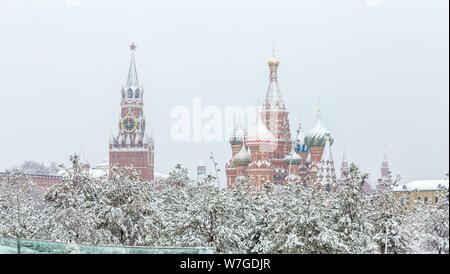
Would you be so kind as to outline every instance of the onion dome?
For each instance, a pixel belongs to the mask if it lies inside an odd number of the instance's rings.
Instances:
[[[240,118],[238,116],[238,120],[236,125],[231,136],[229,141],[232,146],[242,146],[247,136],[247,133],[242,123]]]
[[[258,114],[256,125],[250,130],[246,142],[248,146],[267,146],[271,145],[275,138],[271,132],[266,127],[261,120],[260,114]]]
[[[238,166],[246,166],[252,161],[251,156],[246,147],[243,145],[240,151],[233,157],[232,161],[233,165]]]
[[[276,56],[275,53],[275,41],[273,41],[272,44],[273,44],[272,53],[272,57],[269,59],[268,64],[271,66],[275,65],[275,66],[279,65],[279,61]]]
[[[328,133],[330,139],[329,140],[331,146],[334,140],[331,135],[330,131],[324,126],[322,125],[321,121],[320,110],[318,110],[318,114],[316,123],[314,127],[308,131],[305,137],[305,142],[308,147],[324,147],[325,145],[325,140]]]
[[[305,142],[305,136],[303,132],[301,130],[298,135],[298,136],[297,140],[293,140],[294,147],[294,151],[298,153],[304,153],[309,152],[309,149]]]
[[[293,152],[292,152],[287,155],[286,156],[284,159],[287,165],[300,165],[302,160],[302,159],[297,153]]]
[[[268,64],[271,66],[277,66],[279,65],[279,61],[277,57],[274,55],[269,59]]]

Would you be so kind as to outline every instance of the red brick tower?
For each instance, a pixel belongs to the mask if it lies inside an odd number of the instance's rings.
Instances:
[[[384,150],[383,157],[381,165],[381,176],[382,184],[380,181],[377,185],[377,190],[382,191],[387,187],[389,187],[391,186],[393,182],[391,176],[391,172],[387,158],[386,151],[387,144],[384,145]]]
[[[317,120],[315,125],[312,129],[308,131],[305,137],[305,142],[309,149],[310,157],[309,170],[309,174],[315,182],[317,174],[319,171],[319,164],[322,158],[323,153],[326,142],[326,136],[330,137],[329,138],[329,142],[330,146],[332,145],[334,140],[328,129],[322,125],[321,119],[320,110],[319,108],[317,115]]]
[[[268,62],[270,70],[269,80],[270,80],[263,107],[261,111],[263,117],[267,128],[268,128],[275,138],[275,146],[273,150],[270,154],[270,158],[273,166],[273,176],[271,180],[274,184],[283,184],[284,181],[289,172],[285,159],[286,155],[292,150],[292,144],[289,120],[287,111],[278,85],[278,80],[277,71],[279,64],[279,62],[275,55],[275,51],[273,48],[273,56]]]
[[[143,181],[153,181],[154,177],[154,143],[152,138],[145,133],[146,126],[146,122],[143,111],[144,104],[143,99],[144,92],[142,87],[139,86],[134,57],[134,52],[137,46],[133,43],[130,47],[131,53],[131,58],[128,76],[126,84],[122,87],[121,94],[121,112],[118,125],[119,129],[117,136],[111,138],[109,145],[109,165],[118,165],[119,167],[132,166],[140,173]]]

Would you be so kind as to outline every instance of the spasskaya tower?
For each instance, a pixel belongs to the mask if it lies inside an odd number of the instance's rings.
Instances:
[[[127,81],[121,90],[121,110],[118,124],[119,130],[117,135],[111,136],[109,144],[109,164],[121,167],[129,166],[133,166],[141,175],[142,180],[147,181],[153,181],[154,177],[154,146],[153,137],[146,135],[146,121],[143,110],[144,105],[143,100],[144,90],[139,84],[134,57],[134,53],[136,49],[136,45],[134,43],[130,45],[131,57]]]

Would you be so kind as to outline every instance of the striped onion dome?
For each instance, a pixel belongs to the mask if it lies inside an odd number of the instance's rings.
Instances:
[[[303,132],[301,130],[299,134],[297,140],[293,140],[294,146],[294,148],[295,152],[300,153],[304,152],[309,152],[309,149],[305,142],[305,136]]]
[[[240,151],[233,157],[232,161],[233,165],[238,166],[246,166],[252,161],[251,156],[249,152],[245,146],[243,145]]]
[[[325,140],[327,135],[329,135],[330,140],[329,138],[330,145],[332,145],[334,140],[330,132],[326,127],[322,125],[320,114],[320,112],[319,112],[316,123],[314,127],[308,131],[305,137],[305,142],[308,147],[324,147],[325,145]]]
[[[246,143],[249,146],[269,146],[274,142],[275,138],[271,132],[266,127],[261,120],[261,115],[258,115],[256,124],[249,132]]]
[[[284,159],[287,165],[300,165],[302,160],[302,159],[296,152],[292,152],[287,155],[286,156]]]

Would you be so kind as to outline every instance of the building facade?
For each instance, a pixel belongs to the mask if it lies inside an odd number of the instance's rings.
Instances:
[[[292,139],[290,124],[287,110],[279,88],[278,79],[278,72],[279,62],[274,53],[272,57],[268,62],[269,68],[269,84],[263,104],[257,114],[256,125],[248,131],[244,128],[242,121],[238,118],[234,129],[229,141],[231,146],[231,159],[226,163],[227,187],[231,188],[236,181],[247,180],[261,188],[263,184],[268,182],[277,185],[283,185],[289,182],[299,182],[307,178],[319,189],[333,191],[336,187],[337,180],[331,150],[333,139],[327,128],[322,125],[320,111],[318,111],[316,125],[305,135],[302,131],[300,122],[296,137]]]
[[[146,121],[143,110],[144,106],[144,91],[143,87],[139,85],[137,72],[135,63],[134,54],[136,46],[134,44],[130,45],[131,51],[131,58],[127,80],[121,90],[120,115],[118,123],[118,134],[110,137],[109,146],[109,166],[116,165],[120,167],[133,166],[141,175],[142,180],[147,181],[154,181],[154,143],[153,138],[146,133]]]
[[[442,195],[448,195],[448,191],[444,191],[449,188],[449,180],[418,180],[407,183],[403,185],[399,185],[392,188],[393,196],[400,201],[405,202],[408,207],[411,208],[421,203],[436,205],[444,196]]]

